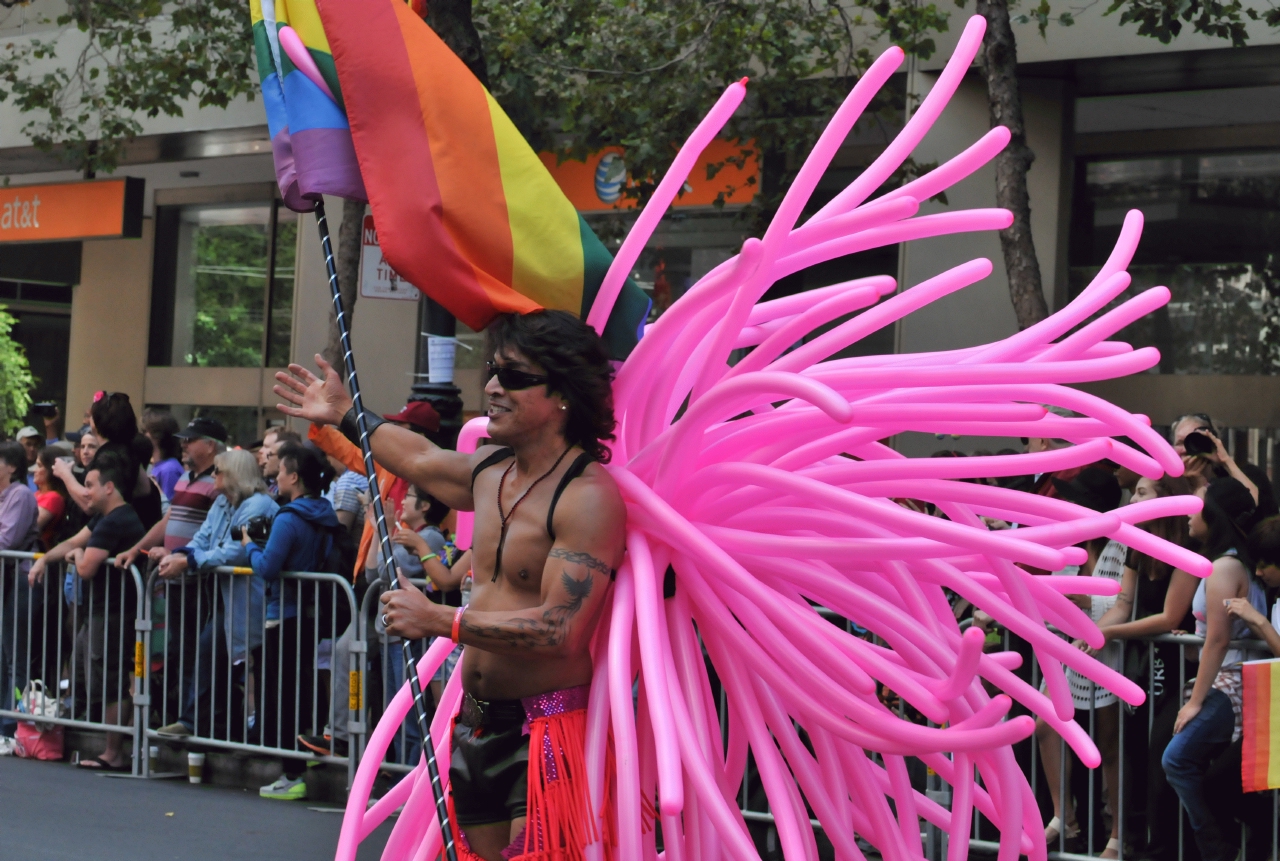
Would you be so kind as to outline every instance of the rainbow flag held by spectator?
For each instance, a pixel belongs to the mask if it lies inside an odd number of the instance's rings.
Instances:
[[[613,258],[566,197],[541,161],[483,85],[404,0],[324,0],[319,7],[340,90],[383,255],[396,272],[478,332],[498,314],[548,308],[566,310],[585,319]],[[624,359],[639,340],[651,304],[646,293],[628,278],[602,334],[614,359]],[[294,131],[294,156],[301,156]]]
[[[1242,761],[1242,788],[1245,793],[1280,788],[1280,659],[1245,662],[1242,667],[1243,693]]]
[[[307,212],[314,208],[313,202],[325,194],[361,200],[367,199],[345,114],[333,60],[314,0],[249,0],[257,63],[279,187],[285,204],[294,211]]]

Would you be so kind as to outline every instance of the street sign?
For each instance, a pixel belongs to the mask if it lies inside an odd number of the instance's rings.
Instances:
[[[363,220],[360,277],[360,294],[362,298],[371,298],[416,301],[420,295],[419,291],[412,285],[400,277],[384,259],[380,247],[372,215],[365,215]]]

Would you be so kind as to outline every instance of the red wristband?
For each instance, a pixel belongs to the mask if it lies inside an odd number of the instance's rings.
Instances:
[[[456,612],[453,621],[452,626],[451,639],[454,644],[459,644],[460,626],[462,618],[469,605],[464,603]]]

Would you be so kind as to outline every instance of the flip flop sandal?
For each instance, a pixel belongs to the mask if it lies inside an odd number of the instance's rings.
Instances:
[[[81,760],[77,765],[78,768],[88,771],[118,773],[131,771],[131,766],[128,764],[123,764],[119,766],[114,766],[100,756],[85,760]],[[95,765],[90,765],[87,763],[95,763]]]
[[[1045,835],[1046,843],[1051,845],[1058,840],[1060,836],[1064,836],[1068,841],[1078,836],[1080,832],[1078,825],[1066,831],[1065,835],[1063,835],[1063,825],[1059,817],[1055,816],[1050,821],[1045,827]]]
[[[1119,858],[1120,846],[1120,841],[1116,838],[1110,838],[1100,858],[1111,859],[1115,859]]]

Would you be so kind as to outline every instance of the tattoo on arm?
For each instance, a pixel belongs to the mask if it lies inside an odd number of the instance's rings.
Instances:
[[[495,624],[475,624],[468,615],[463,617],[462,628],[476,637],[514,648],[556,647],[562,644],[567,636],[570,622],[593,592],[595,584],[595,571],[607,574],[611,571],[604,563],[588,554],[569,551],[553,550],[550,556],[582,565],[588,569],[580,579],[575,578],[566,570],[562,570],[561,581],[566,597],[561,603],[546,609],[537,617],[517,617]]]
[[[562,559],[569,563],[582,565],[591,570],[610,576],[614,571],[603,562],[587,553],[568,550],[553,547],[549,554],[549,558],[557,558]]]

